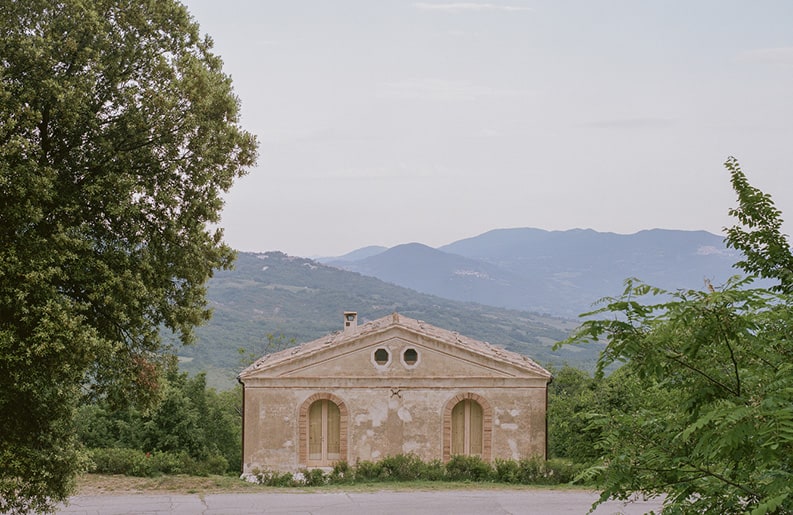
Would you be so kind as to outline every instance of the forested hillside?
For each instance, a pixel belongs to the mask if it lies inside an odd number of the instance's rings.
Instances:
[[[221,388],[232,386],[237,373],[257,356],[294,344],[314,339],[342,328],[342,313],[346,310],[358,311],[361,323],[396,312],[525,354],[542,363],[568,363],[591,369],[599,349],[567,347],[559,351],[551,350],[554,343],[565,338],[578,322],[573,320],[444,299],[386,283],[377,279],[323,265],[308,259],[288,256],[278,251],[260,254],[239,253],[234,270],[220,272],[210,281],[208,295],[215,316],[199,330],[197,342],[192,346],[179,349],[183,369],[192,372],[206,371],[209,384]]]
[[[396,312],[534,357],[539,363],[570,364],[591,370],[597,351],[596,347],[551,350],[552,343],[564,339],[577,324],[577,315],[590,309],[599,298],[621,294],[624,280],[634,276],[671,290],[679,288],[702,288],[706,279],[717,285],[736,272],[732,267],[739,254],[725,248],[721,236],[701,231],[651,230],[625,236],[588,230],[550,231],[528,228],[495,230],[436,249],[416,243],[389,248],[367,247],[335,259],[322,259],[326,264],[277,252],[239,254],[234,270],[218,272],[209,284],[208,297],[215,314],[206,326],[199,328],[197,344],[180,350],[183,369],[192,372],[206,371],[209,384],[221,388],[231,386],[238,371],[260,355],[340,330],[344,310],[358,311],[362,322]]]

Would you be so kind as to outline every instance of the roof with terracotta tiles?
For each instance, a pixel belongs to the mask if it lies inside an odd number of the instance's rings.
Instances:
[[[338,331],[309,342],[285,349],[281,351],[263,356],[240,373],[241,378],[248,376],[262,370],[271,368],[297,358],[310,356],[329,348],[349,343],[371,334],[379,332],[396,326],[432,338],[450,345],[459,347],[488,358],[522,368],[541,376],[550,378],[552,374],[528,357],[521,354],[503,349],[485,342],[466,337],[456,332],[440,328],[422,321],[403,316],[396,313],[359,325],[355,331]]]

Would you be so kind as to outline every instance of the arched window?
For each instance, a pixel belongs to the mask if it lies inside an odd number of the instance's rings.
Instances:
[[[347,408],[341,400],[330,394],[314,394],[301,405],[300,416],[300,430],[299,461],[306,466],[331,466],[336,462],[343,459],[347,459]]]
[[[340,459],[340,411],[337,405],[329,400],[324,399],[313,402],[309,408],[309,417],[308,458],[309,462],[321,462],[321,464],[329,464]]]
[[[474,455],[479,456],[486,461],[490,461],[492,445],[492,410],[488,402],[482,397],[473,393],[464,393],[456,396],[447,403],[443,415],[444,435],[443,442],[443,461],[448,461],[452,455]]]
[[[481,406],[475,401],[471,399],[464,399],[455,405],[452,410],[451,417],[451,455],[473,455],[482,456],[483,446],[483,411]]]

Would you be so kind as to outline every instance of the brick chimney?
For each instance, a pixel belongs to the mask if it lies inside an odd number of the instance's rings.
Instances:
[[[344,314],[344,331],[343,331],[345,335],[350,334],[357,334],[357,312],[345,311]]]

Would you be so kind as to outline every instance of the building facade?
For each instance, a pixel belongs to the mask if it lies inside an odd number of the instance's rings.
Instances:
[[[453,455],[477,455],[488,461],[498,458],[515,459],[546,456],[546,419],[547,387],[552,375],[529,358],[395,313],[359,326],[356,312],[344,313],[344,330],[261,358],[241,373],[239,379],[243,386],[243,474],[266,470],[286,472],[303,468],[329,467],[338,461],[374,461],[390,455],[411,453],[426,461],[437,459],[446,461]]]

